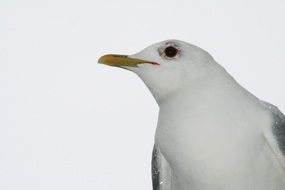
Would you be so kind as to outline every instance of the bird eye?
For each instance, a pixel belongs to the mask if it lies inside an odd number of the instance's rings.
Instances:
[[[169,57],[167,58],[172,58],[176,56],[178,52],[178,49],[176,47],[172,46],[169,46],[165,48],[164,51],[165,56]]]

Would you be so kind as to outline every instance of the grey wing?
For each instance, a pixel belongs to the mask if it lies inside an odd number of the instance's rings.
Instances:
[[[171,190],[172,188],[172,170],[169,164],[160,151],[159,148],[154,145],[152,156],[152,178],[153,190]]]
[[[279,109],[275,106],[269,103],[265,102],[262,102],[266,105],[267,109],[269,109],[272,114],[274,121],[273,125],[272,126],[273,132],[275,136],[280,150],[283,154],[284,157],[285,155],[285,117]]]

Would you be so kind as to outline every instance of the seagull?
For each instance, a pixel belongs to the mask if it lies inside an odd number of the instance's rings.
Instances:
[[[152,157],[152,178],[154,190],[285,190],[285,117],[276,106],[260,100],[240,85],[222,66],[218,64],[208,52],[194,45],[178,40],[166,40],[152,45],[133,55],[126,55],[108,54],[99,58],[99,63],[129,70],[137,74],[143,81],[149,89],[159,106],[159,114]]]

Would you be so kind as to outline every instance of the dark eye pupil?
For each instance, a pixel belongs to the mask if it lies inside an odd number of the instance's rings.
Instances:
[[[164,52],[166,56],[171,58],[176,56],[178,52],[177,48],[173,47],[174,46],[170,46],[166,48],[165,48]]]

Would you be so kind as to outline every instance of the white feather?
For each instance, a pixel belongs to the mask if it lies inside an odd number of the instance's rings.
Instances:
[[[127,68],[137,73],[146,84],[159,104],[160,110],[158,123],[155,138],[155,142],[173,170],[173,183],[174,190],[266,190],[285,190],[285,173],[282,163],[284,164],[284,156],[280,152],[272,130],[273,119],[271,113],[261,101],[242,87],[205,51],[197,47],[187,43],[175,40],[171,40],[152,45],[141,52],[132,56],[133,57],[157,62],[161,65],[140,64],[138,68]],[[159,53],[162,48],[171,42],[180,49],[180,53],[175,59],[167,59]]]

